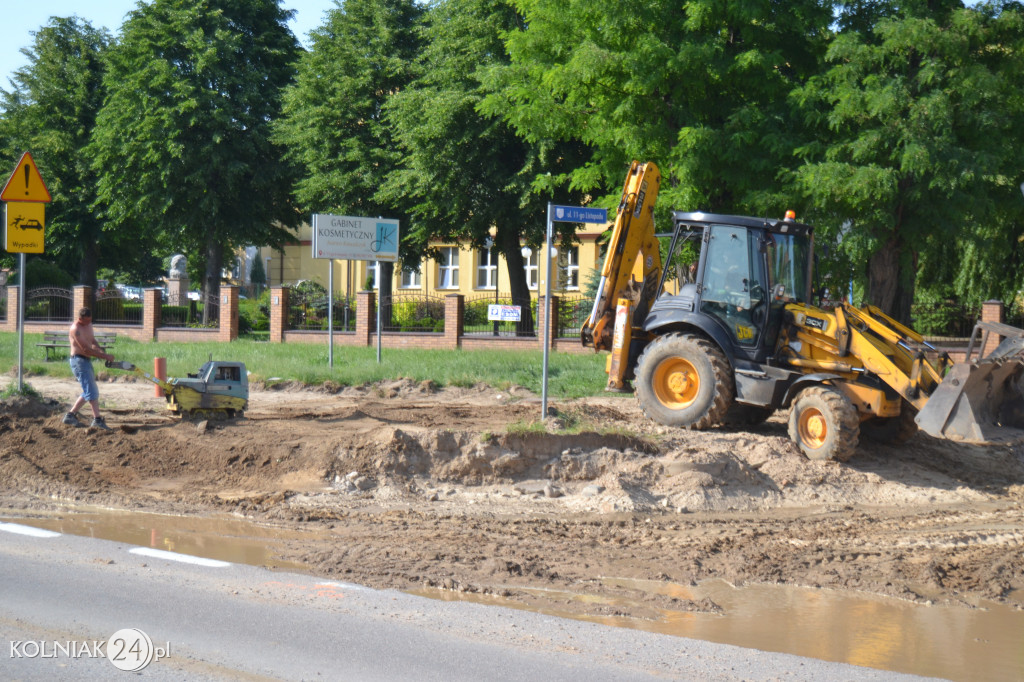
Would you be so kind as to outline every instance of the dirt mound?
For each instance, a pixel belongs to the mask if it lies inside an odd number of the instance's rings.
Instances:
[[[254,388],[246,418],[227,422],[188,423],[170,417],[148,384],[101,383],[109,431],[64,426],[60,414],[77,387],[67,380],[42,383],[47,400],[19,399],[0,401],[0,503],[9,508],[42,510],[79,503],[204,516],[226,512],[267,524],[313,528],[316,539],[293,542],[282,551],[283,560],[302,562],[314,572],[390,587],[428,586],[509,595],[526,603],[542,598],[527,589],[596,590],[615,600],[608,576],[683,584],[715,577],[733,582],[766,581],[873,591],[921,600],[976,600],[982,597],[1020,603],[1024,584],[1024,447],[976,448],[919,437],[902,447],[864,445],[850,463],[807,461],[789,441],[783,415],[753,430],[678,431],[645,420],[634,400],[604,396],[554,404],[555,414],[539,424],[540,402],[522,389],[444,388],[403,380],[362,387]],[[644,607],[629,607],[637,617],[655,617],[657,608],[714,610],[714,604],[667,604],[647,595]],[[572,607],[602,613],[591,601]]]

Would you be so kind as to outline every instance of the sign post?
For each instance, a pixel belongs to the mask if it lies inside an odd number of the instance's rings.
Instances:
[[[333,264],[335,259],[374,261],[379,281],[380,261],[393,262],[398,261],[399,221],[393,219],[331,215],[327,214],[312,214],[313,237],[312,242],[313,258],[330,259],[329,296],[329,363],[333,369]],[[381,301],[377,301],[377,363],[381,364]],[[380,292],[380,281],[377,285]]]
[[[547,407],[549,352],[552,325],[551,304],[552,283],[553,277],[552,266],[552,246],[553,226],[554,222],[593,223],[607,223],[607,209],[555,205],[549,202],[548,207],[544,256],[546,263],[546,273],[545,317],[543,347],[542,393],[542,420],[547,418]]]
[[[0,201],[5,202],[5,248],[9,253],[19,253],[19,294],[17,323],[19,331],[17,388],[19,392],[23,391],[24,343],[25,253],[43,253],[45,232],[45,203],[51,202],[51,196],[30,153],[25,151],[0,193]]]

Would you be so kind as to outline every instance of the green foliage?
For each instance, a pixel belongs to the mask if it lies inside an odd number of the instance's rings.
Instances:
[[[256,285],[265,285],[267,281],[265,269],[261,258],[257,258],[253,261],[250,273],[250,281]]]
[[[98,265],[126,262],[138,255],[139,236],[106,232],[93,207],[96,191],[89,155],[86,151],[105,92],[102,83],[105,57],[112,38],[105,29],[95,29],[84,19],[51,17],[48,23],[33,34],[33,45],[23,50],[29,62],[12,75],[13,90],[0,95],[0,159],[4,168],[13,168],[23,150],[31,150],[53,200],[46,208],[46,250],[48,257],[57,259],[64,269],[77,273],[80,282],[94,287]]]
[[[525,20],[506,36],[510,65],[489,71],[491,91],[484,110],[503,116],[527,139],[578,140],[593,152],[590,161],[567,170],[564,179],[574,187],[607,195],[604,205],[614,207],[625,170],[632,159],[657,161],[664,174],[658,220],[668,223],[670,208],[726,212],[781,211],[776,174],[785,167],[801,126],[795,125],[785,97],[793,86],[815,72],[831,20],[830,5],[809,0],[782,3],[706,0],[678,4],[666,0],[596,4],[587,0],[512,0]]]
[[[407,218],[401,200],[382,200],[376,193],[388,175],[394,171],[400,159],[392,126],[383,119],[382,111],[391,94],[404,89],[413,77],[413,62],[420,49],[419,26],[424,9],[414,0],[345,0],[328,12],[325,24],[311,32],[312,49],[301,56],[295,81],[284,92],[282,116],[274,123],[274,135],[289,160],[304,171],[294,184],[295,199],[305,212],[341,212],[347,215],[398,217],[404,226]]]
[[[796,151],[806,161],[794,175],[814,208],[808,217],[845,255],[848,263],[859,264],[852,274],[866,284],[868,300],[904,320],[908,317],[916,280],[925,287],[951,281],[966,268],[978,268],[979,252],[964,246],[985,241],[981,263],[1022,256],[1004,231],[1018,232],[1024,213],[1018,188],[1019,152],[1024,136],[1020,87],[1024,64],[1024,22],[1016,8],[998,12],[991,6],[955,9],[892,5],[890,15],[875,22],[869,31],[841,33],[828,47],[828,68],[792,94],[819,135]],[[961,285],[959,294],[978,293]],[[1005,248],[992,250],[993,240]]]
[[[38,258],[34,258],[26,261],[25,276],[25,284],[26,290],[42,287],[72,288],[75,279],[55,263]]]
[[[262,332],[269,331],[269,291],[262,294],[258,299],[247,299],[239,301],[239,334],[248,334],[252,332]]]
[[[234,247],[255,242],[279,246],[291,236],[285,226],[297,225],[298,215],[290,205],[289,194],[294,171],[281,148],[270,140],[270,122],[280,114],[280,91],[292,78],[299,45],[285,23],[290,15],[274,0],[153,0],[134,9],[123,26],[119,42],[110,49],[104,81],[108,95],[97,117],[94,137],[89,152],[98,181],[99,202],[110,229],[140,233],[144,225],[168,250],[203,254],[205,273],[203,288],[207,293],[219,287],[221,270]]]
[[[37,400],[42,398],[41,394],[34,388],[30,384],[23,382],[20,391],[16,382],[13,382],[0,392],[0,400],[8,400],[17,397],[25,397]]]
[[[392,327],[396,327],[403,331],[443,331],[444,323],[444,302],[435,300],[412,299],[410,300],[399,300],[392,304],[391,313]]]

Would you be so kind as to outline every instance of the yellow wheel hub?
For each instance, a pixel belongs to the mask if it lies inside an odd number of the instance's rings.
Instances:
[[[670,358],[659,364],[654,373],[654,392],[660,402],[667,407],[673,409],[682,409],[688,407],[696,400],[700,385],[700,378],[693,364],[682,358]]]
[[[821,410],[814,408],[808,408],[801,413],[799,419],[799,432],[801,440],[807,447],[816,449],[824,445],[828,435],[828,426],[824,415]]]

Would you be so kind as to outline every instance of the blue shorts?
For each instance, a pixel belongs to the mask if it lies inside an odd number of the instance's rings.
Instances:
[[[82,387],[82,398],[88,401],[98,400],[99,396],[98,388],[90,359],[86,357],[77,356],[70,358],[70,364],[72,371]]]

